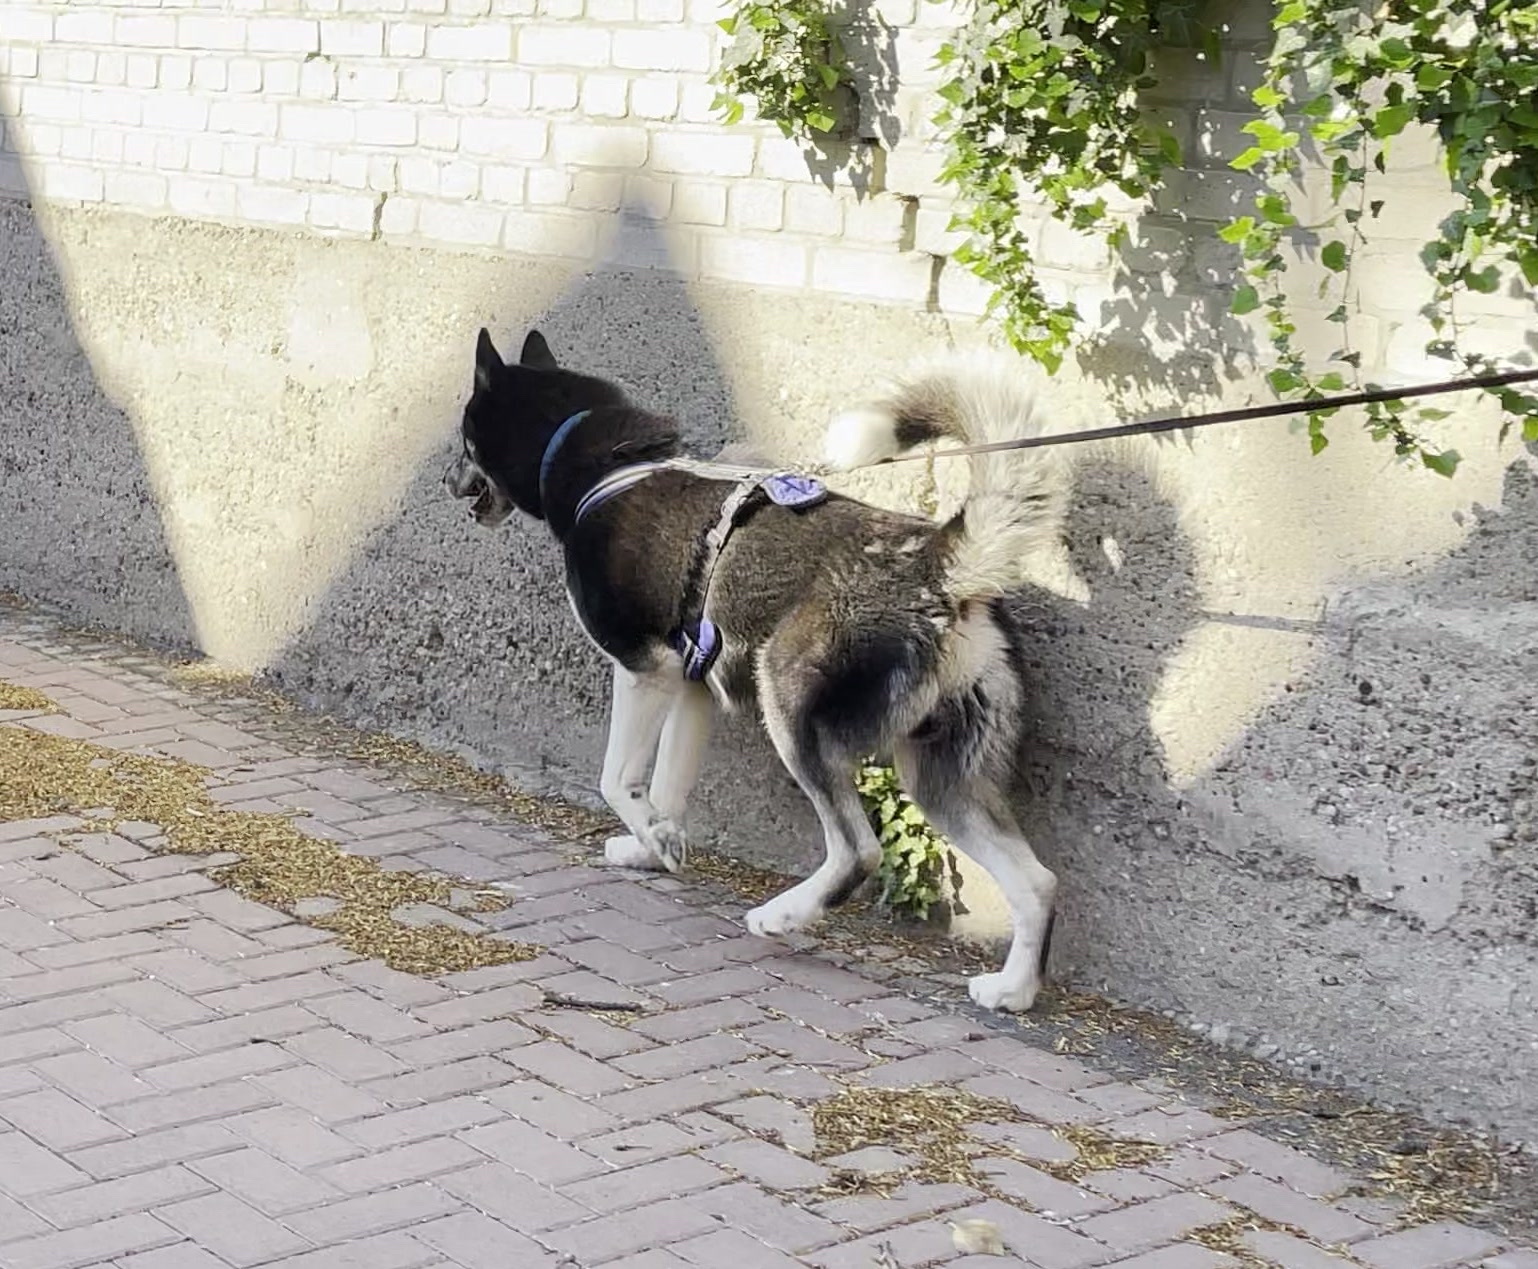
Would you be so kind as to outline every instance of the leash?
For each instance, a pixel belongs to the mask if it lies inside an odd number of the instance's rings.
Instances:
[[[1522,370],[1459,380],[1450,380],[1399,389],[1378,389],[1350,394],[1226,410],[1191,416],[1175,416],[1059,434],[1036,436],[965,446],[950,446],[927,452],[911,452],[892,456],[864,466],[872,467],[905,462],[1090,442],[1146,434],[1157,434],[1225,423],[1249,421],[1370,404],[1538,381],[1538,370]]]

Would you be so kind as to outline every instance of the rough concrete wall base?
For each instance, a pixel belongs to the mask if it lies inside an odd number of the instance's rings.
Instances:
[[[1538,625],[1538,497],[1528,455],[1497,448],[1486,416],[1460,420],[1468,467],[1455,483],[1384,467],[1383,452],[1343,430],[1322,463],[1284,425],[1100,453],[1083,470],[1071,545],[1095,592],[1087,609],[1032,590],[1017,605],[1031,642],[1033,744],[1023,763],[1026,824],[1064,884],[1053,971],[1061,978],[1164,1009],[1394,1100],[1538,1141],[1537,823],[1533,811],[1538,705],[1529,665]],[[0,354],[5,364],[0,585],[65,604],[82,617],[263,669],[298,699],[501,766],[526,786],[592,794],[607,708],[604,670],[571,622],[558,582],[557,554],[536,524],[515,523],[496,536],[474,528],[438,486],[481,323],[510,345],[536,319],[571,363],[619,376],[646,402],[678,413],[701,452],[740,436],[793,459],[809,454],[828,411],[957,333],[930,314],[681,283],[665,272],[572,274],[553,264],[74,213],[49,222],[62,279],[25,209],[0,206]],[[761,739],[740,725],[717,748],[700,797],[697,828],[748,858],[795,869],[817,855],[812,819]],[[1193,410],[1211,402],[1166,370],[1146,377]],[[884,501],[913,502],[924,490],[921,470],[905,486],[858,484]],[[1125,349],[1109,366],[1125,381],[1138,367]]]

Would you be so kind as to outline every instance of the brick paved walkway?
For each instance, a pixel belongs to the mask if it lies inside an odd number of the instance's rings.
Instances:
[[[535,960],[435,978],[411,977],[349,953],[323,932],[218,887],[205,858],[154,854],[154,824],[90,833],[72,816],[0,824],[0,1269],[194,1269],[279,1265],[287,1269],[538,1269],[560,1265],[617,1269],[863,1269],[914,1266],[1163,1269],[1274,1265],[1292,1269],[1538,1269],[1538,1255],[1476,1228],[1446,1222],[1406,1228],[1390,1204],[1351,1196],[1353,1177],[1181,1100],[1159,1082],[1125,1083],[908,994],[817,951],[766,944],[701,905],[679,881],[595,870],[484,809],[395,786],[363,764],[294,753],[202,695],[177,688],[147,656],[65,637],[38,617],[0,608],[0,679],[46,691],[62,713],[0,712],[0,722],[207,767],[215,800],[246,810],[306,809],[301,827],[397,867],[425,867],[482,884],[510,882],[515,901],[487,924],[549,950]],[[822,1158],[810,1108],[846,1088],[938,1085],[1007,1100],[1026,1121],[973,1127],[981,1157],[965,1183],[910,1179],[876,1190],[858,1178],[905,1168],[914,1160],[877,1147]],[[981,1218],[997,1225],[1009,1255],[956,1251],[951,1224]],[[1091,1155],[1120,1140],[1154,1142],[1139,1165],[1095,1169]],[[549,1006],[544,992],[640,1005],[632,1016]]]

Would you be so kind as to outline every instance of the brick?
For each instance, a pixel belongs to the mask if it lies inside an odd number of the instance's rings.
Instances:
[[[595,1105],[535,1079],[521,1079],[498,1087],[487,1094],[487,1100],[519,1119],[560,1137],[573,1140],[597,1133],[611,1131],[619,1125],[618,1119]]]
[[[564,1045],[553,1041],[543,1041],[514,1050],[506,1055],[506,1060],[513,1065],[579,1097],[595,1096],[628,1088],[634,1082],[622,1073],[605,1064],[576,1052]]]
[[[536,1182],[501,1163],[487,1163],[477,1167],[459,1171],[438,1181],[440,1188],[515,1230],[532,1233],[572,1224],[590,1217],[591,1213],[568,1197]]]
[[[327,1124],[337,1123],[379,1114],[386,1110],[385,1102],[371,1094],[357,1089],[317,1066],[303,1064],[262,1075],[249,1082],[275,1097]]]
[[[275,1216],[323,1203],[339,1197],[341,1191],[313,1174],[306,1175],[261,1150],[247,1147],[188,1164],[191,1171],[267,1215]]]
[[[1242,1235],[1245,1245],[1264,1259],[1267,1265],[1276,1265],[1284,1269],[1342,1269],[1350,1263],[1292,1235],[1278,1231],[1262,1230],[1248,1230]]]
[[[482,1101],[467,1097],[460,1097],[360,1120],[345,1125],[340,1129],[348,1138],[374,1150],[424,1139],[498,1121],[504,1117],[503,1112]]]
[[[253,52],[304,54],[319,51],[319,25],[315,20],[275,17],[254,17],[248,20],[246,48]]]
[[[794,1254],[803,1252],[837,1241],[842,1233],[838,1226],[820,1216],[767,1194],[755,1185],[744,1182],[719,1187],[691,1197],[688,1202],[715,1220],[743,1231],[777,1249]]]
[[[210,1053],[263,1041],[274,1041],[319,1028],[321,1024],[313,1014],[295,1005],[287,1005],[238,1016],[225,1018],[175,1030],[173,1039],[198,1053]]]
[[[127,1069],[96,1053],[74,1052],[34,1063],[34,1067],[52,1083],[62,1088],[90,1106],[101,1107],[154,1093],[154,1088],[137,1078]]]
[[[353,1157],[360,1152],[355,1144],[305,1115],[288,1108],[279,1107],[250,1112],[228,1120],[227,1126],[245,1140],[296,1168],[307,1169]]]
[[[1016,1160],[984,1157],[976,1161],[977,1172],[1006,1198],[1022,1201],[1032,1209],[1057,1217],[1076,1218],[1103,1212],[1116,1205],[1111,1200],[1079,1186],[1067,1183]]]
[[[73,996],[97,987],[106,986],[139,976],[131,966],[108,963],[93,963],[64,969],[33,974],[8,980],[7,995],[11,1002],[41,1001],[54,996]]]
[[[43,1145],[60,1152],[67,1152],[124,1137],[123,1130],[73,1098],[55,1089],[45,1089],[5,1100],[0,1106],[0,1119],[24,1132]]]
[[[283,1047],[292,1054],[314,1065],[319,1066],[348,1081],[366,1081],[405,1073],[406,1067],[383,1048],[358,1039],[337,1028],[322,1028],[293,1036],[285,1041]]]
[[[673,1043],[711,1036],[718,1032],[756,1024],[764,1020],[763,1011],[750,1000],[728,998],[686,1008],[668,1010],[663,1013],[638,1018],[629,1028],[661,1042]]]
[[[611,63],[610,33],[603,29],[573,24],[549,25],[525,24],[518,31],[517,62],[522,65],[594,67],[604,67]]]
[[[462,1212],[431,1221],[412,1230],[412,1236],[467,1269],[508,1269],[512,1265],[522,1269],[544,1269],[557,1264],[556,1258],[532,1240],[479,1212]]]
[[[75,1152],[70,1161],[96,1179],[111,1179],[151,1170],[168,1164],[193,1160],[237,1148],[243,1143],[222,1124],[198,1123],[159,1131],[138,1134],[126,1140],[113,1142]]]
[[[208,1253],[187,1242],[181,1242],[161,1249],[140,1253],[127,1257],[118,1262],[122,1269],[225,1269],[223,1263]]]
[[[203,1193],[212,1188],[207,1182],[178,1165],[30,1199],[33,1210],[60,1229],[90,1224],[122,1215],[140,1213],[165,1203]]]
[[[1226,1131],[1230,1124],[1200,1110],[1162,1107],[1108,1123],[1107,1130],[1113,1135],[1126,1139],[1165,1144],[1182,1143]]]
[[[475,118],[464,119],[460,128],[460,145],[465,153],[490,157],[508,161],[532,161],[544,157],[549,147],[549,124],[541,119]]]
[[[392,1231],[271,1262],[273,1269],[355,1269],[417,1269],[437,1260],[433,1251],[403,1232]]]
[[[0,1193],[23,1199],[46,1194],[84,1183],[89,1178],[74,1166],[31,1140],[24,1133],[0,1131]]]
[[[50,1232],[53,1227],[39,1217],[26,1210],[18,1203],[0,1194],[0,1229],[4,1230],[8,1238],[16,1239],[29,1238]]]
[[[252,1265],[309,1249],[310,1244],[303,1238],[229,1194],[215,1193],[162,1207],[156,1210],[157,1217],[221,1259],[238,1267]]]
[[[730,1180],[728,1174],[714,1165],[690,1155],[683,1155],[641,1164],[567,1185],[562,1191],[565,1196],[597,1212],[612,1212],[707,1188]]]
[[[461,1210],[461,1204],[456,1198],[429,1184],[417,1183],[375,1194],[359,1196],[309,1211],[290,1215],[286,1218],[289,1226],[317,1243],[347,1240],[383,1232]]]
[[[412,1066],[431,1066],[464,1058],[481,1056],[531,1043],[536,1039],[535,1032],[505,1018],[453,1030],[432,1033],[388,1046],[391,1055]]]
[[[1449,1222],[1439,1222],[1373,1239],[1353,1246],[1351,1255],[1376,1269],[1440,1269],[1489,1254],[1500,1248],[1501,1240],[1484,1231]]]
[[[685,1200],[670,1199],[636,1210],[602,1217],[563,1229],[546,1237],[548,1244],[572,1254],[578,1262],[595,1264],[650,1247],[663,1246],[714,1230],[717,1223]]]
[[[981,1197],[975,1189],[955,1184],[933,1184],[909,1182],[887,1195],[861,1195],[835,1199],[818,1204],[817,1210],[820,1215],[863,1233],[919,1218],[976,1201]],[[884,1170],[885,1160],[873,1160],[877,1165],[872,1171]],[[880,1155],[890,1152],[876,1151]]]
[[[328,17],[320,26],[320,52],[332,57],[343,56],[376,57],[384,53],[384,23],[377,21],[349,20]]]
[[[650,29],[636,27],[615,31],[613,39],[612,64],[621,68],[653,72],[680,71],[705,73],[712,69],[712,38],[708,31],[673,27]]]
[[[483,1153],[541,1182],[560,1186],[606,1170],[602,1162],[571,1145],[530,1125],[514,1121],[504,1121],[463,1132],[460,1138]]]
[[[540,1030],[563,1040],[573,1048],[591,1057],[605,1060],[654,1048],[653,1042],[630,1027],[614,1025],[588,1013],[572,1010],[551,1010],[542,1015],[539,1020]]]
[[[484,1163],[484,1156],[452,1138],[435,1138],[388,1150],[328,1168],[323,1174],[326,1182],[346,1192],[356,1194],[389,1188],[423,1180],[456,1170]]]
[[[1213,1194],[1248,1208],[1266,1219],[1297,1228],[1310,1237],[1326,1243],[1346,1242],[1364,1237],[1374,1232],[1374,1227],[1358,1217],[1302,1195],[1285,1186],[1251,1174],[1243,1174],[1210,1187]]]
[[[1203,1149],[1214,1155],[1243,1165],[1269,1179],[1278,1181],[1301,1193],[1318,1198],[1329,1197],[1350,1188],[1351,1178],[1339,1170],[1324,1165],[1291,1148],[1271,1141],[1247,1130],[1241,1129],[1210,1138],[1203,1142]]]
[[[651,166],[658,172],[667,173],[704,175],[718,177],[747,176],[753,168],[754,139],[750,136],[668,131],[655,133],[651,140]]]
[[[1192,1244],[1180,1244],[1115,1262],[1115,1269],[1226,1269],[1239,1264],[1234,1258],[1223,1253]]]
[[[142,1251],[176,1241],[177,1235],[170,1227],[149,1215],[133,1214],[69,1230],[7,1244],[0,1248],[0,1264],[6,1269],[73,1269]]]
[[[729,1265],[736,1269],[791,1269],[806,1262],[788,1256],[736,1230],[721,1230],[675,1244],[672,1251],[686,1263],[708,1269]]]
[[[1161,1243],[1174,1241],[1190,1230],[1222,1222],[1234,1214],[1233,1209],[1200,1195],[1185,1193],[1166,1196],[1082,1221],[1076,1226],[1082,1232],[1123,1252],[1138,1251],[1151,1248]]]
[[[633,1167],[649,1160],[698,1149],[703,1143],[696,1134],[673,1122],[659,1120],[585,1138],[582,1142],[582,1149],[618,1168]]]
[[[734,1172],[744,1179],[771,1190],[813,1189],[825,1183],[831,1174],[827,1168],[771,1143],[755,1138],[747,1138],[724,1143],[705,1152],[702,1157]],[[597,1149],[591,1142],[589,1148]]]
[[[143,1073],[144,1078],[161,1089],[174,1092],[268,1071],[292,1064],[295,1058],[277,1044],[255,1043],[146,1068]]]
[[[435,60],[506,62],[512,60],[512,27],[506,23],[478,23],[464,26],[434,26],[427,31],[427,56]]]
[[[212,1119],[218,1119],[271,1105],[274,1099],[266,1090],[252,1081],[242,1079],[160,1096],[143,1098],[112,1107],[112,1118],[130,1132],[140,1133]]]

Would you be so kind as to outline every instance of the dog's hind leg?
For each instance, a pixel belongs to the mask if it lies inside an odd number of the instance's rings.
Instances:
[[[603,797],[630,832],[629,836],[610,839],[605,848],[607,862],[623,866],[678,871],[685,858],[685,838],[679,825],[655,806],[648,794],[646,776],[658,752],[664,728],[686,685],[659,675],[638,675],[617,664],[614,668],[610,727],[601,780]]]
[[[760,697],[768,732],[782,761],[813,804],[825,836],[825,859],[811,876],[746,914],[746,925],[752,934],[770,936],[796,931],[819,919],[828,909],[845,901],[880,863],[881,849],[852,781],[857,755],[795,704],[791,696],[761,676]]]

